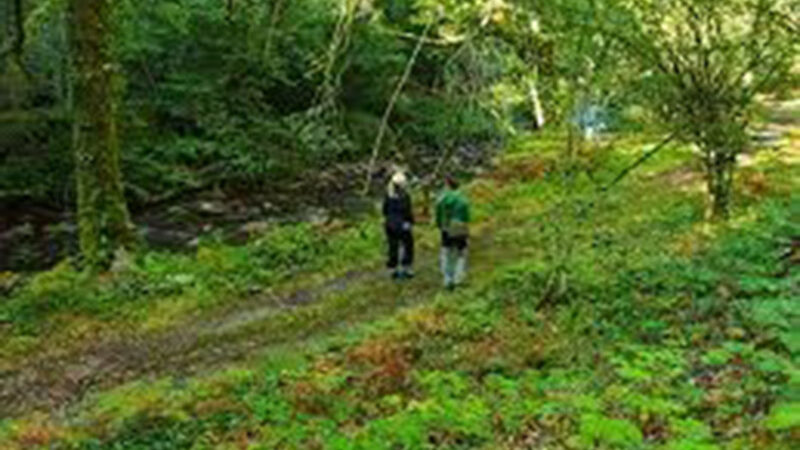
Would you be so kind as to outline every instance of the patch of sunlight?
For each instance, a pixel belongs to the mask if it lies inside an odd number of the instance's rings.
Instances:
[[[298,350],[292,343],[284,346],[277,346],[271,349],[269,353],[265,355],[259,361],[258,365],[263,372],[270,371],[278,373],[286,371],[300,370],[306,368],[308,364],[308,360],[303,352]],[[320,344],[312,341],[304,344],[303,349],[313,353],[324,350],[319,348]]]
[[[731,217],[726,225],[733,229],[741,229],[756,222],[759,218],[759,212],[757,207],[751,207]]]
[[[427,334],[433,334],[446,331],[446,323],[444,319],[444,313],[438,308],[433,307],[429,305],[424,305],[412,308],[398,315],[398,323],[410,329]]]
[[[84,411],[81,418],[113,427],[120,425],[130,418],[149,411],[158,412],[159,416],[183,421],[192,419],[186,406],[202,401],[220,397],[237,386],[252,382],[255,376],[253,371],[240,368],[229,368],[203,377],[195,378],[182,382],[171,377],[165,377],[154,381],[138,380],[106,391],[89,400],[88,406]]]
[[[160,331],[168,328],[174,325],[177,320],[196,307],[197,301],[191,297],[185,296],[181,296],[170,299],[164,299],[155,303],[147,312],[146,318],[141,327],[143,331],[150,332]]]
[[[704,223],[699,223],[692,226],[690,230],[676,237],[669,249],[674,253],[686,257],[691,257],[700,253],[707,249],[713,241],[714,231]]]
[[[499,193],[499,188],[493,180],[485,179],[480,179],[470,184],[471,185],[467,188],[470,198],[477,203],[488,203],[495,199]]]
[[[81,415],[81,419],[91,419],[94,423],[109,425],[113,427],[121,425],[130,418],[147,411],[158,411],[161,416],[186,420],[190,417],[186,413],[175,406],[184,403],[199,393],[188,390],[175,390],[171,379],[164,378],[156,381],[149,381],[139,380],[104,392],[91,399],[88,407]]]
[[[0,349],[0,372],[5,368],[12,367],[31,354],[50,353],[64,353],[70,351],[80,344],[97,340],[104,329],[108,326],[108,322],[98,319],[80,315],[63,313],[53,318],[51,331],[46,336],[42,335],[32,336],[28,335],[10,336],[2,340],[3,345]]]
[[[796,165],[800,165],[800,138],[795,138],[791,140],[789,145],[783,149],[780,153],[780,158],[783,163],[787,164]]]
[[[253,382],[256,374],[251,370],[239,367],[233,367],[227,368],[210,376],[210,377],[199,384],[196,383],[190,386],[197,388],[203,386],[211,389],[210,393],[218,392],[223,393],[239,385]]]
[[[759,151],[753,154],[744,154],[739,156],[738,163],[739,167],[745,168],[772,165],[776,163],[787,164],[796,164],[800,163],[800,141],[795,141],[792,145],[785,144],[774,150],[767,149]]]
[[[471,234],[476,236],[480,236],[485,234],[496,228],[496,219],[490,218],[475,224],[471,227]]]
[[[3,345],[0,349],[0,372],[13,369],[15,363],[14,359],[19,356],[33,353],[40,341],[35,337],[22,335],[20,336],[13,336],[8,338],[3,341]]]
[[[659,143],[648,143],[643,145],[617,145],[616,151],[621,154],[631,157],[638,157],[642,156],[648,152],[652,151]]]

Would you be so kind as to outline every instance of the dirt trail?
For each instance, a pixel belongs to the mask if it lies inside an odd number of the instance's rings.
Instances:
[[[21,369],[0,374],[0,417],[12,417],[28,410],[45,408],[56,410],[80,400],[88,391],[112,387],[134,379],[150,376],[155,377],[166,375],[187,376],[209,367],[242,360],[259,348],[277,342],[273,337],[261,335],[240,336],[240,330],[268,319],[282,312],[312,304],[329,294],[345,290],[356,282],[368,282],[376,279],[383,271],[373,270],[353,271],[315,287],[296,291],[284,296],[265,295],[254,298],[222,316],[165,332],[154,334],[139,332],[124,334],[112,340],[101,341],[67,354],[43,357],[34,360]]]
[[[53,413],[63,412],[91,392],[102,391],[137,379],[170,376],[179,378],[191,376],[257,357],[273,346],[289,343],[300,345],[310,337],[321,335],[343,325],[389,313],[404,305],[425,301],[437,293],[440,287],[436,255],[424,249],[421,253],[418,278],[395,289],[382,268],[370,267],[352,271],[311,288],[300,289],[283,296],[263,295],[236,305],[222,316],[157,334],[137,332],[121,335],[112,340],[100,341],[71,353],[35,359],[20,369],[0,374],[0,417],[16,417],[33,410],[48,410]],[[283,325],[285,333],[265,333],[263,325],[269,324],[282,313],[302,310],[320,303],[329,296],[346,295],[351,289],[353,297],[369,295],[369,290],[392,289],[393,295],[370,299],[369,307],[356,306],[337,309],[323,320]],[[492,245],[493,237],[489,234],[472,239],[477,252]],[[490,257],[483,261],[475,261],[474,270],[487,269],[494,264]]]

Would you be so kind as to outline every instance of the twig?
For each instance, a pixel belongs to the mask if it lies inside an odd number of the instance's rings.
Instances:
[[[268,64],[270,61],[270,55],[272,51],[274,35],[279,22],[281,19],[281,10],[284,5],[284,0],[278,0],[273,4],[272,8],[269,28],[267,29],[264,47],[264,59]]]
[[[439,39],[426,37],[422,38],[425,44],[431,45],[442,46],[444,47],[462,44],[471,39],[471,36],[466,35],[462,35],[457,37],[448,39],[440,38]],[[420,36],[410,33],[386,30],[385,33],[399,38],[418,41],[420,40]]]
[[[628,175],[628,174],[648,160],[678,137],[678,133],[677,132],[670,135],[654,148],[641,157],[633,164],[628,167],[618,174],[612,182],[601,188],[602,191],[606,191],[612,188]]]
[[[356,10],[358,6],[357,2],[350,0],[344,0],[344,5],[340,16],[337,21],[331,43],[326,54],[326,60],[323,64],[322,72],[324,79],[322,84],[315,97],[314,101],[315,107],[311,109],[312,115],[317,114],[321,115],[326,112],[327,108],[335,104],[335,99],[340,82],[341,74],[334,74],[337,61],[340,55],[345,53],[350,44],[350,35],[352,31]]]
[[[380,127],[374,143],[364,188],[363,195],[367,195],[369,191],[372,180],[372,173],[388,126],[388,122],[394,109],[394,107],[410,76],[413,68],[425,42],[424,41],[427,37],[435,21],[431,20],[423,31],[400,79],[384,113]]]

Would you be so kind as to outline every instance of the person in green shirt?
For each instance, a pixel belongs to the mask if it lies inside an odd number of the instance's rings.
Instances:
[[[446,288],[451,290],[457,285],[464,282],[466,275],[468,241],[469,237],[470,205],[466,196],[460,191],[458,181],[449,175],[445,181],[445,188],[436,205],[436,224],[441,232],[442,244],[440,259],[441,269],[444,276],[444,283]]]

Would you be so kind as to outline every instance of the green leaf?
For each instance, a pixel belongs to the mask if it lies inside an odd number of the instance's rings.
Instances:
[[[580,431],[581,441],[587,446],[592,446],[599,442],[616,448],[635,448],[643,443],[643,437],[641,431],[635,424],[627,420],[621,419],[612,419],[596,414],[588,414],[583,416],[581,420]]]
[[[791,366],[789,362],[780,356],[769,350],[761,350],[756,355],[755,367],[760,371],[767,373],[781,373]]]
[[[672,433],[683,438],[685,438],[684,441],[700,442],[709,441],[714,437],[711,428],[706,423],[692,419],[676,419],[671,422]]]
[[[705,364],[715,366],[723,365],[727,363],[733,355],[728,349],[720,348],[718,349],[713,349],[707,352],[702,358],[702,362]]]
[[[716,450],[720,448],[716,445],[708,443],[700,442],[690,439],[684,439],[679,441],[678,441],[667,444],[664,448],[666,450]]]
[[[750,319],[758,325],[767,328],[776,327],[785,330],[791,329],[789,318],[796,314],[792,302],[788,299],[782,299],[770,299],[757,302],[753,305]]]
[[[794,329],[784,332],[780,333],[779,336],[780,341],[787,347],[789,351],[792,355],[796,355],[800,354],[800,328],[796,327]]]
[[[787,430],[796,427],[800,427],[800,402],[793,402],[789,403],[780,403],[773,408],[769,416],[766,420],[766,425],[768,429],[775,431]]]

